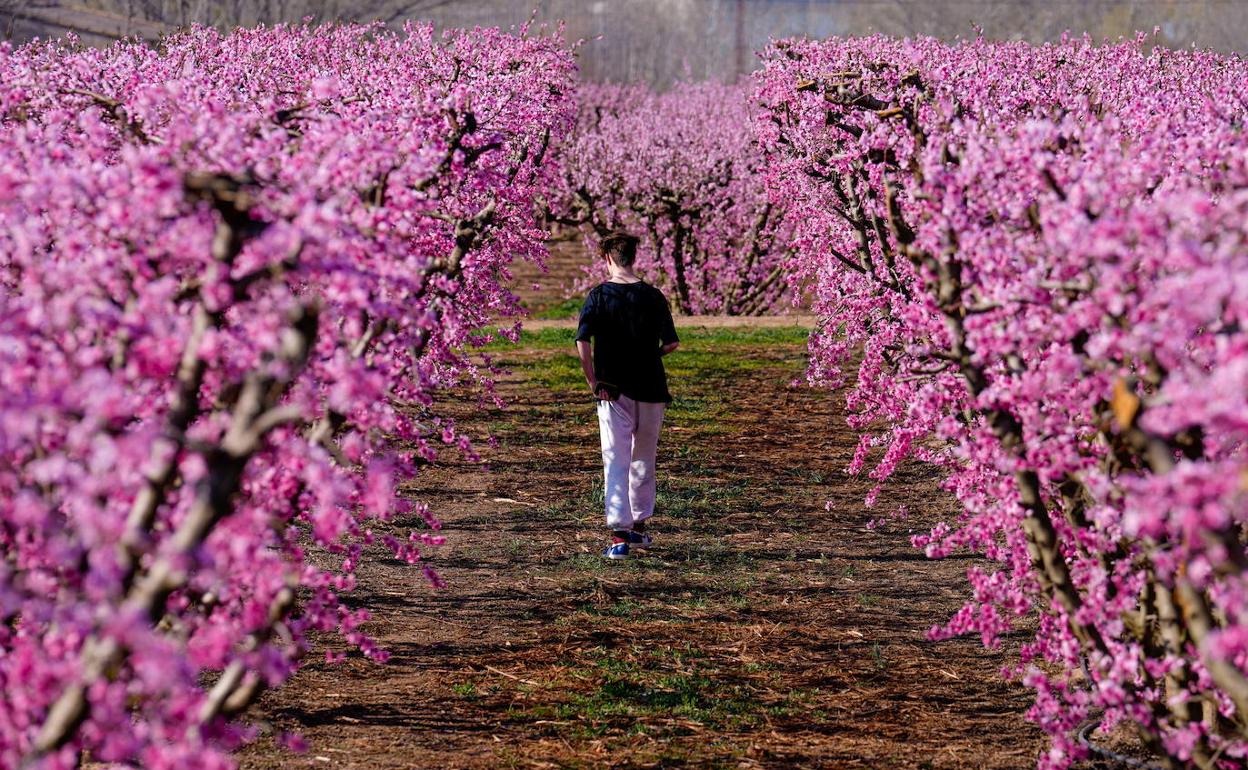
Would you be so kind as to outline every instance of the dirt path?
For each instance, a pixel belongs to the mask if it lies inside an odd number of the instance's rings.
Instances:
[[[505,412],[462,409],[464,426],[497,435],[500,445],[484,452],[491,471],[453,461],[424,473],[411,492],[443,516],[449,541],[433,560],[450,587],[434,592],[416,571],[389,560],[372,560],[362,571],[357,600],[376,612],[370,629],[394,654],[386,666],[353,658],[340,665],[311,664],[288,686],[267,697],[263,712],[275,730],[302,731],[312,750],[296,758],[261,740],[243,753],[243,767],[446,768],[547,767],[1032,768],[1042,739],[1023,718],[1029,693],[997,676],[1008,655],[983,651],[975,640],[929,643],[924,632],[960,606],[967,560],[928,561],[909,547],[907,532],[924,528],[951,505],[924,468],[907,468],[873,512],[862,508],[866,485],[843,476],[856,442],[838,412],[840,399],[791,384],[803,367],[802,331],[793,329],[684,330],[685,348],[670,360],[677,400],[669,414],[660,454],[660,509],[652,525],[659,545],[643,558],[612,564],[595,556],[603,543],[596,427],[563,329],[542,331],[501,356],[515,368],[500,389],[513,406]],[[868,521],[905,503],[910,517],[869,530]]]

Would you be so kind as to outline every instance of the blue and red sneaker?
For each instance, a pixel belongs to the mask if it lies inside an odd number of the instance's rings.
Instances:
[[[643,532],[630,531],[628,534],[628,545],[641,549],[649,548],[654,541],[650,535]]]
[[[608,559],[617,560],[623,560],[629,558],[629,549],[630,543],[626,541],[616,541],[611,544],[602,552],[602,556]]]

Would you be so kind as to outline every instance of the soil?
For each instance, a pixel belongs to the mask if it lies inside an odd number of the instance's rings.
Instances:
[[[549,254],[543,266],[524,261],[513,264],[512,290],[528,308],[538,310],[550,306],[572,295],[578,282],[587,280],[589,266],[592,260],[580,235],[574,231],[565,230],[548,242]]]
[[[1024,718],[1031,692],[999,676],[1015,650],[985,651],[976,639],[929,642],[928,628],[953,614],[965,599],[969,557],[931,561],[909,546],[909,536],[956,510],[929,469],[907,466],[887,488],[873,510],[862,505],[872,482],[845,475],[857,438],[844,424],[843,397],[794,384],[805,364],[801,333],[708,331],[687,333],[685,349],[668,360],[676,401],[669,412],[660,449],[660,492],[652,549],[624,563],[602,560],[601,470],[593,409],[558,330],[500,354],[513,370],[499,385],[508,409],[481,409],[467,401],[452,409],[464,430],[498,439],[481,451],[488,468],[448,454],[406,490],[440,515],[448,543],[430,555],[447,588],[432,590],[417,569],[380,557],[365,563],[352,601],[374,610],[369,630],[393,655],[384,666],[354,656],[339,664],[313,663],[263,701],[257,715],[266,730],[301,732],[311,748],[296,756],[261,738],[240,754],[243,768],[669,768],[1031,768],[1044,744],[1042,734]]]

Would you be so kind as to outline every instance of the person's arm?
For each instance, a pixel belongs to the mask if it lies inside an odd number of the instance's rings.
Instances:
[[[596,332],[595,323],[596,315],[595,310],[594,291],[587,296],[581,312],[576,337],[576,347],[586,381],[591,391],[596,397],[600,397],[598,392],[599,388],[593,365],[591,339]]]
[[[660,356],[665,356],[676,350],[680,346],[670,306],[660,293],[659,311],[660,315]]]
[[[575,341],[578,354],[587,383],[591,391],[597,396],[598,386],[593,368],[591,343],[587,340],[579,340]]]

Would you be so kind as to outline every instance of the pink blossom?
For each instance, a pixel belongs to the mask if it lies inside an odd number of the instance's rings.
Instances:
[[[761,108],[754,127],[769,154],[766,175],[771,199],[788,201],[794,227],[790,282],[811,291],[821,327],[811,340],[810,381],[836,387],[848,381],[849,423],[864,433],[849,471],[884,482],[908,459],[935,464],[963,511],[912,541],[934,558],[971,550],[996,564],[968,572],[972,598],[933,638],[976,632],[991,647],[1023,617],[1035,631],[1015,670],[1037,695],[1029,715],[1053,740],[1039,767],[1064,769],[1088,753],[1075,734],[1084,721],[1132,722],[1177,764],[1238,768],[1248,726],[1248,558],[1244,557],[1248,346],[1248,143],[1244,133],[1248,65],[1211,52],[1151,49],[1145,37],[1106,46],[1073,39],[1049,45],[874,38],[774,42],[754,83]]]
[[[218,684],[243,705],[290,676],[315,644],[328,660],[341,659],[343,643],[381,661],[386,656],[368,636],[367,613],[348,609],[341,598],[374,537],[363,523],[414,510],[397,499],[398,488],[440,444],[434,422],[447,385],[489,387],[492,372],[468,359],[477,331],[499,321],[513,328],[521,306],[502,284],[510,261],[545,257],[535,203],[556,172],[543,146],[571,124],[574,62],[559,34],[478,30],[435,35],[429,26],[411,25],[397,34],[375,26],[282,27],[221,33],[199,27],[168,37],[158,49],[127,41],[101,51],[59,42],[0,48],[0,542],[0,677],[7,695],[0,709],[0,766],[70,767],[81,754],[103,762],[161,768],[232,768],[231,751],[254,733],[208,695]],[[428,534],[437,517],[422,505],[398,524],[414,530],[392,542],[395,555],[413,563],[441,540]],[[54,703],[83,697],[82,722],[60,725],[51,744],[35,745]],[[340,643],[309,635],[312,631],[337,631]]]

